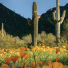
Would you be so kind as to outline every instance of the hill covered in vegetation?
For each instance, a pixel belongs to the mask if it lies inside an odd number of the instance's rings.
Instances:
[[[28,23],[27,19],[23,17],[19,14],[18,14],[11,10],[6,7],[0,3],[0,26],[1,28],[3,22],[4,24],[4,28],[7,33],[14,36],[17,36],[22,39],[23,36],[28,35],[31,33],[31,26],[28,25]],[[38,26],[38,30],[39,32],[37,33],[42,33],[40,32],[44,31],[48,34],[49,33],[53,33],[54,36],[55,34],[55,26],[51,24],[50,23],[47,18],[49,17],[53,22],[52,12],[53,13],[55,9],[56,11],[56,7],[55,7],[53,8],[52,8],[48,10],[47,11],[46,13],[42,13],[41,18],[40,17],[38,24],[39,22]],[[63,10],[66,10],[66,15],[64,20],[62,24],[61,25],[61,32],[60,32],[62,37],[64,34],[66,37],[67,31],[68,33],[67,26],[66,26],[68,22],[68,3],[64,6],[60,6],[60,11],[61,15],[59,16],[62,16],[63,12]]]
[[[10,34],[14,36],[19,36],[20,38],[25,35],[28,34],[29,34],[30,30],[28,24],[27,19],[23,17],[19,14],[18,14],[11,10],[6,7],[0,3],[0,30],[3,22],[4,24],[4,28],[6,32],[6,33]],[[28,30],[29,30],[29,31],[28,32]]]

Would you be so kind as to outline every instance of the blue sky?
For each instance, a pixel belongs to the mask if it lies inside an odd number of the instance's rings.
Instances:
[[[19,14],[25,18],[29,18],[28,17],[32,19],[32,6],[34,1],[38,2],[37,3],[37,13],[41,15],[44,13],[46,13],[46,11],[54,7],[56,7],[56,0],[0,0],[0,4],[1,3],[8,8],[14,11]],[[68,3],[68,0],[59,0],[60,3],[58,4],[61,6],[67,5],[65,4]]]

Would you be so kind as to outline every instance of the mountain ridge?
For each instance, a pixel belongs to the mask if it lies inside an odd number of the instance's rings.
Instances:
[[[3,22],[4,24],[4,28],[7,33],[12,35],[15,36],[19,36],[26,35],[27,32],[28,34],[30,33],[26,30],[29,29],[28,23],[26,18],[23,17],[11,10],[7,8],[3,5],[0,3],[0,27],[1,27]],[[25,28],[25,32],[24,30]],[[24,25],[23,26],[23,24],[24,24]],[[2,28],[0,28],[0,29],[1,29]],[[9,28],[9,29],[8,30],[8,28]],[[22,30],[22,28],[23,28],[23,29]]]
[[[6,7],[0,3],[0,28],[3,22],[4,23],[4,27],[5,31],[11,35],[15,36],[19,36],[21,38],[26,35],[30,34],[31,32],[31,26],[28,25],[28,23],[27,19],[23,17],[19,14],[18,14],[11,10]],[[41,31],[45,31],[47,33],[53,33],[54,36],[55,34],[55,26],[52,25],[48,22],[47,17],[51,18],[52,22],[53,21],[52,12],[57,8],[55,7],[53,8],[52,8],[48,10],[47,11],[46,13],[42,13],[41,17],[38,22],[39,23],[38,28],[39,31],[37,32],[40,33]],[[62,16],[63,10],[66,10],[66,15],[64,20],[66,20],[67,17],[68,19],[68,3],[64,6],[60,6],[60,16]],[[63,25],[64,21],[61,25],[63,28]],[[62,27],[61,32],[62,34],[63,29]],[[9,29],[8,30],[8,28],[9,28]]]

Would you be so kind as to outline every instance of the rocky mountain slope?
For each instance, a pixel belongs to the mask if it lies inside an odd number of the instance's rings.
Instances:
[[[6,7],[0,3],[0,31],[1,29],[2,23],[4,23],[4,28],[7,33],[13,35],[13,36],[17,36],[21,38],[26,35],[31,33],[31,26],[28,25],[28,23],[27,19],[23,17],[19,14],[18,14],[11,10]],[[48,10],[47,11],[46,13],[42,13],[41,18],[40,17],[38,24],[39,22],[38,26],[38,30],[39,32],[37,33],[42,33],[40,32],[44,31],[48,34],[49,33],[53,33],[55,36],[55,26],[49,23],[48,18],[47,20],[48,16],[53,22],[52,12],[57,9],[56,8],[55,6],[54,8],[52,8]],[[64,21],[61,25],[61,34],[62,36],[65,32],[64,33],[65,29],[67,34],[67,32],[66,28],[68,27],[64,26],[64,27],[62,26],[66,23],[68,23],[68,3],[64,6],[60,6],[60,11],[61,15],[59,16],[62,16],[63,10],[66,10],[66,15]]]
[[[4,24],[4,28],[7,33],[13,35],[13,36],[17,36],[21,37],[27,34],[28,33],[28,35],[30,31],[28,32],[29,26],[28,25],[27,19],[23,17],[19,14],[18,14],[11,10],[6,7],[0,3],[0,30],[3,22]]]

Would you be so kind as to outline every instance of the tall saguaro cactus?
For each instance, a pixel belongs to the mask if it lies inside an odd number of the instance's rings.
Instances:
[[[49,22],[54,25],[55,25],[55,29],[56,37],[56,42],[59,43],[60,41],[60,24],[62,24],[63,20],[64,20],[66,11],[64,9],[62,17],[60,19],[60,9],[59,4],[59,0],[56,0],[56,11],[53,12],[53,16],[54,24],[48,17]]]
[[[40,17],[40,15],[37,15],[37,5],[36,1],[33,2],[32,11],[32,18],[31,23],[29,22],[27,22],[31,24],[31,28],[32,38],[32,44],[33,46],[37,46],[37,41],[38,29],[38,21]]]

